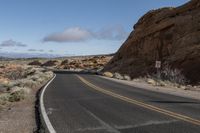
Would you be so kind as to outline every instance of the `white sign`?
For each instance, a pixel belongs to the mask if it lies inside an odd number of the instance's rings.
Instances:
[[[161,68],[161,61],[156,61],[155,66],[157,68]]]

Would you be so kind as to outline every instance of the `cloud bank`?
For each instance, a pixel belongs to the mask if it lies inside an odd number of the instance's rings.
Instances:
[[[43,38],[43,42],[81,42],[83,41],[95,39],[100,40],[121,40],[125,39],[128,35],[128,34],[123,27],[118,25],[119,26],[105,27],[103,28],[98,31],[94,31],[86,29],[79,27],[71,27],[66,29],[62,32],[54,33],[47,36]]]
[[[42,49],[37,50],[39,49],[28,49],[28,51],[33,52],[44,52],[44,50]]]
[[[84,41],[90,38],[91,36],[91,32],[85,29],[83,29],[79,27],[71,27],[73,28],[69,28],[62,32],[58,33],[54,33],[50,35],[45,37],[43,40],[45,42],[51,42],[49,41],[56,42],[79,42]]]
[[[27,47],[27,45],[20,42],[13,41],[12,39],[4,41],[0,44],[0,47]]]

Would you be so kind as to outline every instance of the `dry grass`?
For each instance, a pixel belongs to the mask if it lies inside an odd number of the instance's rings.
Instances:
[[[10,66],[6,64],[5,67],[2,67],[1,72],[1,79],[8,79],[8,81],[6,82],[0,82],[2,88],[3,87],[5,88],[2,90],[7,90],[5,91],[0,93],[0,104],[3,105],[9,102],[15,102],[20,101],[24,99],[30,94],[32,89],[39,88],[53,76],[53,73],[45,70],[46,69],[40,68],[36,68],[24,65],[25,66],[15,65],[17,66],[11,65]]]
[[[184,85],[188,82],[187,81],[185,77],[182,73],[181,70],[177,69],[173,69],[168,65],[166,65],[161,72],[161,80],[166,81],[168,81],[175,84]]]

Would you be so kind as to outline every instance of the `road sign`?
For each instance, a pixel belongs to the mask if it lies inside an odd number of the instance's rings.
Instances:
[[[161,61],[156,61],[155,66],[155,68],[161,68]]]

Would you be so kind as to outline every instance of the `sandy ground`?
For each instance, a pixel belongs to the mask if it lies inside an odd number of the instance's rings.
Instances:
[[[30,95],[24,100],[20,102],[16,102],[6,106],[7,107],[0,107],[0,133],[32,133],[37,129],[36,125],[35,116],[35,107],[34,109],[35,103],[35,96],[36,92],[34,92]]]
[[[173,87],[167,87],[153,86],[145,82],[133,81],[120,80],[112,78],[105,77],[103,76],[98,76],[102,78],[103,78],[117,82],[128,85],[139,88],[146,89],[146,90],[158,92],[165,93],[178,96],[189,98],[200,100],[200,88],[197,88],[193,90],[187,90],[179,88]]]

